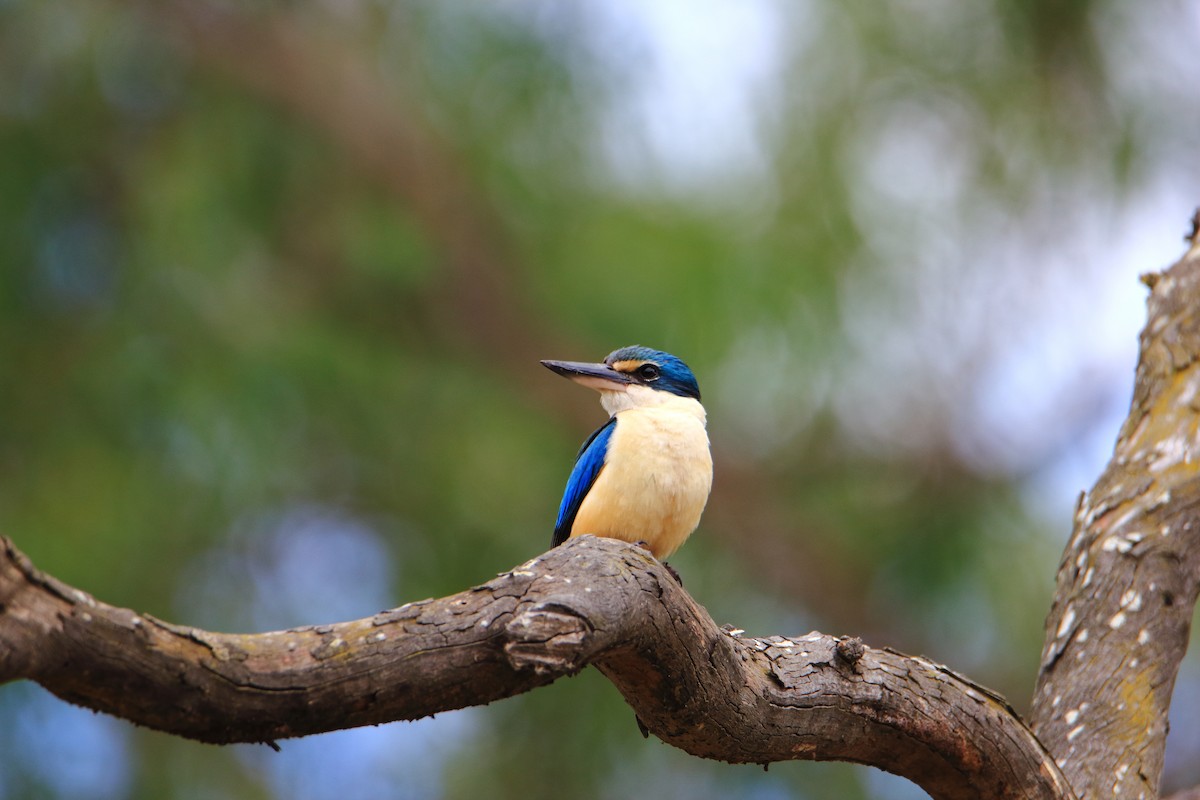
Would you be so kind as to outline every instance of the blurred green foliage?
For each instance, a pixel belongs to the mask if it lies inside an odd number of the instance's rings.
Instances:
[[[192,3],[0,3],[0,527],[43,569],[104,599],[183,623],[240,628],[314,623],[462,589],[543,551],[576,445],[602,417],[593,397],[560,386],[535,358],[588,359],[639,341],[687,358],[703,386],[717,461],[717,489],[701,530],[675,562],[714,617],[760,635],[826,629],[929,655],[1007,693],[1020,708],[1031,689],[1055,564],[1069,524],[1070,495],[1047,517],[1029,496],[1069,458],[1095,429],[1111,440],[1133,367],[1126,350],[1112,368],[1042,375],[1050,399],[1003,395],[1001,423],[981,412],[1006,364],[1030,362],[1045,315],[1070,327],[1104,322],[1058,300],[1067,287],[1111,276],[1112,263],[1078,264],[1079,240],[1125,213],[1200,133],[1195,114],[1172,116],[1178,96],[1128,61],[1140,38],[1163,31],[1162,61],[1185,51],[1167,3],[1148,3],[1139,19],[1117,2],[751,3],[736,14],[758,19],[757,40],[723,36],[716,5],[639,7],[615,1],[579,4],[259,3],[240,8]],[[284,754],[207,747],[72,712],[25,685],[1,689],[0,797],[364,797],[383,787],[395,797],[917,797],[903,782],[845,765],[785,764],[762,770],[703,762],[638,736],[632,713],[595,671],[526,696],[431,721],[284,743]],[[687,71],[750,64],[739,114],[703,116],[725,89]],[[700,29],[715,47],[689,66],[655,48]],[[753,156],[724,158],[721,146],[749,129]],[[1036,446],[1004,451],[1013,418]],[[700,123],[670,118],[680,102],[698,107]],[[85,764],[70,774],[46,765],[56,757]]]

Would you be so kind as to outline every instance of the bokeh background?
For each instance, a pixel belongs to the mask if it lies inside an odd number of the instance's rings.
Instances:
[[[680,354],[701,378],[716,460],[716,490],[699,531],[673,561],[712,616],[758,635],[825,630],[941,660],[1028,707],[1053,577],[1077,496],[1101,471],[1129,398],[1145,293],[1135,275],[1173,262],[1200,192],[1200,6],[1180,0],[827,0],[503,2],[37,2],[0,1],[0,527],[44,569],[107,600],[181,623],[244,632],[351,618],[478,583],[544,550],[575,447],[604,418],[594,395],[542,370],[537,358],[598,359],[621,344],[644,343]],[[79,710],[26,683],[0,687],[0,798],[724,798],[922,798],[908,782],[864,767],[799,763],[760,768],[703,762],[638,734],[631,711],[595,671],[522,697],[425,720],[283,742],[282,749],[200,746]],[[1176,693],[1167,785],[1200,782],[1200,668],[1189,660]]]

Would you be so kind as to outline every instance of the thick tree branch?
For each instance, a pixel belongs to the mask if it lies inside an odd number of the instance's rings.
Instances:
[[[1093,489],[1080,497],[1073,532],[1059,567],[1055,600],[1047,620],[1045,646],[1031,717],[1032,726],[1081,797],[1156,798],[1158,794],[1167,728],[1167,714],[1178,667],[1185,654],[1200,577],[1200,337],[1200,249],[1193,240],[1192,252],[1166,272],[1143,277],[1152,289],[1130,413],[1121,431],[1111,461]]]
[[[636,546],[584,536],[477,587],[447,598],[421,601],[357,621],[252,635],[218,634],[170,624],[105,604],[36,570],[8,539],[0,542],[0,682],[29,677],[66,700],[171,733],[210,742],[262,741],[423,716],[518,694],[594,663],[619,689],[650,732],[697,756],[739,763],[837,759],[869,764],[909,777],[936,798],[1061,798],[1071,796],[1054,763],[1004,700],[936,663],[815,633],[795,638],[752,638],[719,628],[661,566]]]

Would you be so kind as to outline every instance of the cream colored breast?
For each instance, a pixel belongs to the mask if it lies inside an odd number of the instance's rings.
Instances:
[[[657,558],[665,558],[675,551],[696,527],[706,504],[712,481],[712,464],[702,405],[688,398],[676,398],[677,402],[630,408],[617,412],[617,425],[610,442],[605,467],[581,505],[570,535],[590,533],[633,542],[645,540]]]

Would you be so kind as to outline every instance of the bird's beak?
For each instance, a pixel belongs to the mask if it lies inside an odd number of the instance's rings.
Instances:
[[[542,364],[554,372],[575,382],[599,391],[624,391],[627,386],[634,382],[630,377],[613,369],[605,363],[595,363],[542,360]]]

